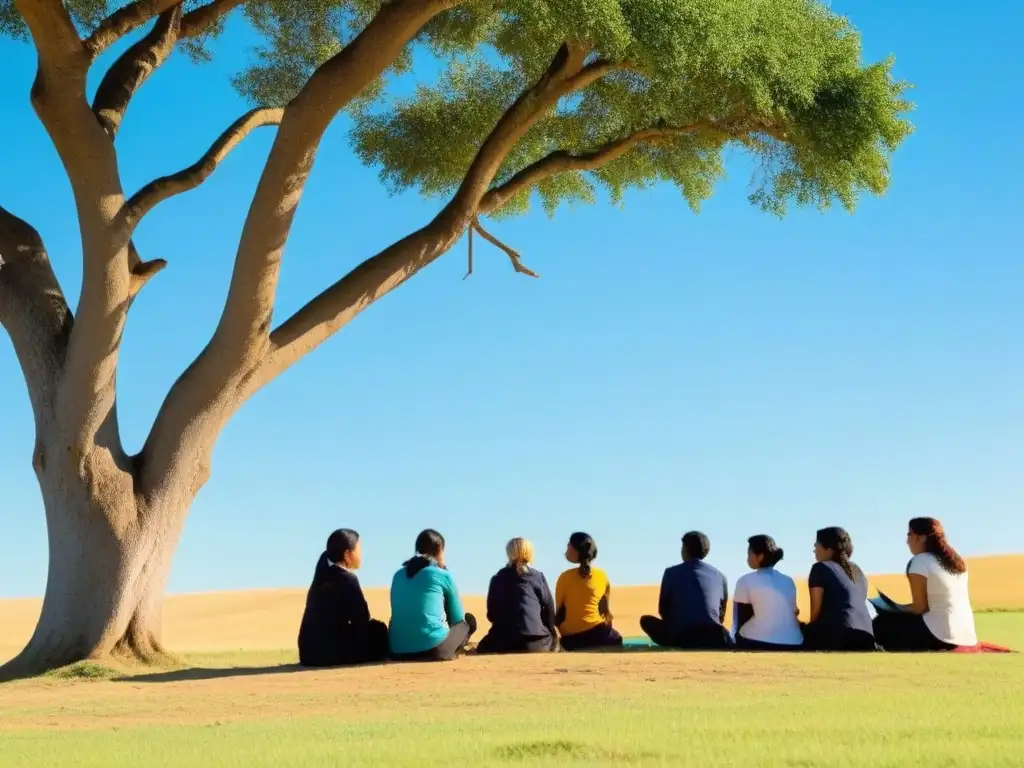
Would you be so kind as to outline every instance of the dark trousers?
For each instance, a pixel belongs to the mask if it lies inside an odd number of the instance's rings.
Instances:
[[[803,645],[782,645],[748,639],[736,635],[736,649],[742,651],[786,652],[799,651],[803,649]]]
[[[663,619],[649,615],[641,616],[640,623],[641,628],[656,645],[667,648],[715,650],[730,648],[731,644],[728,632],[724,627],[718,624],[694,625],[673,633]]]
[[[436,661],[450,661],[463,652],[469,640],[477,628],[477,621],[472,614],[466,613],[463,621],[451,626],[448,635],[438,646],[423,652],[408,654],[392,654],[392,658],[396,661],[421,661],[425,662]]]
[[[614,628],[607,624],[602,624],[584,632],[568,635],[562,635],[561,640],[561,645],[564,651],[578,651],[590,649],[616,647],[623,647],[623,638]]]
[[[878,650],[875,639],[872,633],[847,627],[838,627],[813,623],[809,623],[801,626],[804,638],[804,649],[811,651],[868,652]]]
[[[367,625],[350,628],[349,632],[332,642],[326,642],[324,638],[315,638],[313,642],[307,642],[299,646],[300,664],[310,667],[326,667],[354,665],[384,661],[389,657],[387,624],[377,620],[371,620]]]
[[[885,651],[932,651],[949,650],[957,646],[941,641],[934,637],[924,621],[923,616],[907,612],[894,612],[880,611],[872,622],[876,641]]]
[[[496,632],[493,628],[480,640],[476,650],[478,654],[503,654],[552,652],[558,648],[558,640],[554,633],[541,637],[531,637],[505,632]]]

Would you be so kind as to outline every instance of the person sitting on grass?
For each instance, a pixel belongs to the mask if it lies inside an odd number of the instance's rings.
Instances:
[[[659,597],[659,617],[645,615],[639,620],[642,629],[658,646],[691,649],[722,649],[731,645],[728,630],[723,626],[728,602],[728,582],[723,573],[704,561],[710,551],[710,542],[706,534],[692,530],[682,537],[681,563],[664,570]]]
[[[388,657],[388,632],[384,622],[371,619],[369,609],[355,571],[361,566],[361,546],[359,534],[352,529],[339,529],[329,535],[324,553],[319,558],[307,596],[298,636],[299,663],[312,667],[350,665],[382,661]]]
[[[596,648],[623,647],[622,636],[612,627],[613,618],[610,609],[610,582],[604,571],[591,565],[597,556],[597,547],[593,538],[586,533],[578,532],[571,535],[565,556],[568,561],[579,566],[562,573],[556,583],[556,614],[555,621],[561,637],[562,648],[567,651],[576,651]]]
[[[533,544],[524,538],[513,538],[506,546],[507,564],[492,577],[487,594],[487,617],[491,625],[489,632],[482,638],[477,647],[477,654],[548,652],[558,649],[558,641],[554,623],[555,609],[551,591],[543,573],[531,567],[534,555]]]
[[[445,540],[439,532],[428,528],[420,533],[415,544],[416,555],[405,563],[393,577],[390,594],[391,610],[388,638],[392,658],[398,661],[449,661],[463,652],[477,625],[475,616],[464,612],[455,583],[445,566]]]
[[[870,615],[867,606],[868,581],[860,568],[850,560],[853,552],[852,540],[844,528],[828,527],[817,531],[814,552],[816,562],[811,568],[808,579],[810,603],[809,622],[802,627],[805,649],[819,651],[877,651]]]
[[[913,518],[908,525],[907,544],[912,556],[906,570],[913,602],[898,611],[879,611],[873,623],[876,641],[887,651],[927,651],[948,650],[958,647],[976,647],[978,642],[968,587],[968,574],[965,562],[947,540],[940,521],[932,518]]]
[[[737,650],[791,651],[801,649],[803,638],[798,620],[797,591],[793,579],[775,570],[775,566],[783,559],[784,552],[769,535],[757,535],[748,539],[747,564],[754,571],[743,576],[737,581],[734,598],[734,629]]]

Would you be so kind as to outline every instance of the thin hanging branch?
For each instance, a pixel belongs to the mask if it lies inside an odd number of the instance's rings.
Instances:
[[[470,233],[475,230],[486,240],[506,253],[510,260],[514,269],[518,273],[523,274],[535,278],[540,278],[539,274],[530,269],[523,264],[519,253],[499,240],[481,226],[477,217],[474,217],[470,226]]]
[[[463,279],[464,280],[468,278],[472,274],[474,265],[473,251],[474,229],[471,225],[468,231],[468,269],[466,274]]]

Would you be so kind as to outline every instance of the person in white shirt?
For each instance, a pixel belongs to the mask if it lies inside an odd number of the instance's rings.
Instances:
[[[792,578],[775,570],[775,565],[783,559],[783,551],[769,535],[757,535],[748,539],[747,564],[754,571],[743,576],[737,581],[734,597],[734,619],[733,623],[737,650],[791,651],[800,649],[804,640],[797,617],[797,588]]]
[[[965,562],[947,540],[941,522],[932,518],[915,518],[909,521],[907,543],[912,556],[906,570],[913,602],[896,611],[879,611],[873,623],[877,643],[887,651],[924,651],[947,650],[957,647],[975,647],[978,642],[968,588],[968,574]]]

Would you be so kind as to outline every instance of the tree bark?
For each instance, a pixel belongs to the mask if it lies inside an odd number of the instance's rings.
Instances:
[[[136,494],[133,466],[122,466],[112,454],[98,448],[76,467],[64,451],[50,449],[60,443],[59,438],[41,441],[45,447],[37,451],[35,464],[45,506],[49,551],[49,569],[41,614],[36,628],[24,651],[0,669],[0,681],[30,676],[79,661],[109,659],[143,663],[155,663],[167,656],[160,642],[163,595],[171,563],[193,493],[184,484],[172,485],[157,500],[146,500]]]

